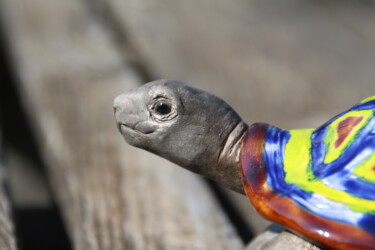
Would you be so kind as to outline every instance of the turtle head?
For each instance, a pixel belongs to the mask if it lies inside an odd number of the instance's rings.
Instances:
[[[119,130],[129,144],[146,150],[156,154],[194,172],[218,181],[237,191],[243,192],[242,185],[237,157],[241,138],[247,126],[232,108],[219,98],[204,91],[193,88],[181,82],[166,80],[158,80],[141,86],[129,92],[122,94],[115,98],[114,103],[115,116]]]

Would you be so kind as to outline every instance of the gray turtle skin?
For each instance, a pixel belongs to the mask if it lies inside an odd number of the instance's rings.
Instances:
[[[129,92],[121,94],[115,98],[113,106],[118,129],[129,144],[156,154],[177,164],[189,170],[212,179],[237,192],[244,193],[239,163],[239,153],[242,139],[248,126],[244,123],[236,112],[220,98],[201,90],[189,86],[181,82],[168,80],[158,80],[146,84]]]
[[[235,191],[244,194],[243,186],[239,163],[239,156],[242,139],[248,127],[231,107],[219,98],[204,91],[193,88],[181,82],[166,80],[158,80],[144,85],[129,92],[120,95],[116,97],[113,104],[117,125],[120,132],[129,144],[149,151],[169,160],[187,169],[212,179]],[[261,235],[245,249],[259,249],[268,248],[269,244],[276,243],[276,247],[271,249],[298,249],[302,248],[311,249],[318,249],[310,245],[306,247],[306,242],[291,234],[287,234],[286,240],[280,243],[276,236],[284,228],[279,228],[276,234],[273,229]]]

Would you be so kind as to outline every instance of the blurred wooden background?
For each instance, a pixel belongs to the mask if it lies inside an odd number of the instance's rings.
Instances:
[[[255,214],[245,197],[212,185],[207,185],[206,181],[153,155],[127,146],[116,129],[112,112],[112,100],[118,94],[151,80],[162,78],[181,80],[217,95],[234,107],[247,123],[262,121],[286,128],[315,127],[334,115],[366,97],[374,94],[375,64],[375,2],[347,0],[316,1],[308,0],[199,1],[163,0],[69,0],[59,1],[37,0],[0,0],[0,14],[6,70],[13,81],[3,80],[1,108],[3,115],[5,145],[3,167],[10,203],[14,208],[45,207],[56,206],[62,214],[62,223],[74,249],[240,249],[255,235],[263,231],[268,223]],[[41,161],[34,163],[17,150],[12,140],[20,140],[16,146],[30,140],[25,131],[28,122]],[[5,237],[7,249],[15,249],[13,224],[5,213],[8,230]],[[8,101],[10,84],[14,87],[24,114]],[[15,215],[16,235],[23,230]],[[34,249],[23,238],[23,249]],[[44,165],[45,169],[39,170],[31,165]]]

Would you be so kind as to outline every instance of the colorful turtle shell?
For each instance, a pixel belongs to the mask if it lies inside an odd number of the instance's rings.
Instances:
[[[366,99],[349,110],[338,115],[317,129],[283,130],[267,124],[258,123],[250,126],[244,139],[240,157],[241,170],[243,177],[245,190],[251,202],[258,212],[268,219],[280,224],[297,233],[316,242],[338,249],[375,249],[375,100],[375,96]]]

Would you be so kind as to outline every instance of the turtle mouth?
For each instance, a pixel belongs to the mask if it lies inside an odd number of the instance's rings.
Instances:
[[[124,123],[118,123],[117,126],[119,130],[122,134],[136,133],[137,134],[143,135],[147,135],[151,134],[156,131],[153,129],[147,129],[143,131],[137,129],[137,124],[136,124],[133,126],[128,125]]]

